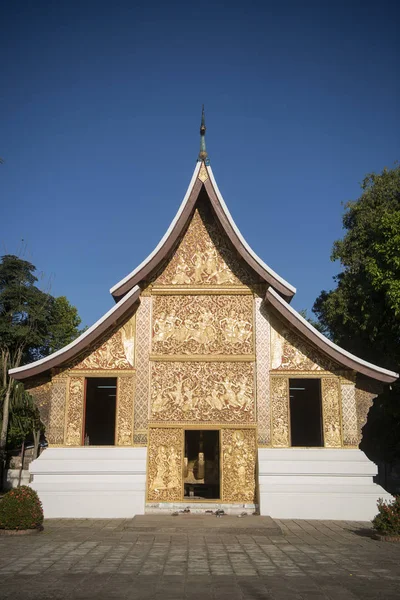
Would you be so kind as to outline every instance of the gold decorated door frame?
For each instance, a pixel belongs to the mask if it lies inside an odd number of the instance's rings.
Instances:
[[[197,424],[157,424],[149,425],[147,464],[146,503],[182,503],[195,502],[199,503],[256,504],[257,434],[257,425]],[[189,499],[184,496],[184,471],[185,433],[189,430],[207,431],[208,430],[219,431],[219,473],[220,499]]]

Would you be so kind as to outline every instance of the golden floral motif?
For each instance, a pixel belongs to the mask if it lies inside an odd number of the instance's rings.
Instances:
[[[66,427],[66,435],[65,444],[74,446],[81,445],[82,441],[83,414],[84,396],[84,377],[77,377],[70,377],[69,384],[69,392],[67,408]]]
[[[285,377],[272,377],[270,382],[271,396],[272,431],[272,445],[276,447],[287,447],[290,445],[289,424],[289,380]]]
[[[88,355],[74,363],[73,368],[85,370],[98,369],[114,370],[117,369],[130,369],[134,366],[135,344],[135,318],[133,315],[125,324],[121,326],[113,333],[108,332],[97,342]]]
[[[359,439],[358,430],[356,401],[355,384],[347,379],[345,380],[341,378],[341,388],[342,410],[343,436],[343,442],[344,446],[357,446]]]
[[[226,285],[238,286],[260,281],[239,257],[235,249],[224,232],[220,228],[209,204],[203,201],[198,204],[187,230],[176,251],[167,265],[159,275],[154,285],[193,286],[199,287],[203,286]]]
[[[233,429],[223,429],[222,432],[222,498],[224,502],[253,503],[256,501],[255,495],[256,487],[255,475],[256,471],[256,433],[255,429],[245,429],[241,430]]]
[[[339,389],[340,380],[336,377],[331,378],[323,377],[321,381],[322,404],[323,414],[323,420],[324,442],[325,447],[341,447],[341,424],[340,401],[340,387]]]
[[[203,183],[209,178],[207,170],[204,164],[203,162],[199,171],[198,177]]]
[[[272,323],[271,332],[271,366],[272,370],[314,371],[324,370],[329,371],[335,371],[339,369],[339,366],[297,335],[291,330],[287,328],[275,318]]]
[[[196,421],[238,423],[247,423],[254,422],[255,417],[254,402],[254,367],[252,363],[212,363],[190,362],[184,363],[158,362],[152,364],[152,378],[151,421]]]
[[[161,354],[233,354],[249,354],[253,352],[253,300],[251,296],[189,296],[155,296],[153,302],[153,330],[152,349],[154,353]]]
[[[383,385],[379,382],[362,380],[361,383],[357,382],[357,386],[355,391],[358,429],[358,441],[361,442],[363,434],[362,430],[367,421],[369,411],[373,404],[374,398],[382,392]]]
[[[181,501],[183,493],[183,480],[182,463],[183,437],[184,433],[183,429],[169,428],[150,428],[149,433],[148,456],[148,502],[166,502]]]
[[[133,442],[133,426],[134,400],[135,380],[134,376],[118,377],[117,392],[117,404],[116,421],[117,427],[116,444],[119,446],[131,446]]]
[[[137,311],[136,320],[137,361],[136,368],[136,384],[134,404],[134,444],[144,444],[147,440],[147,426],[150,398],[149,360],[151,340],[151,320],[152,298],[146,296],[144,297],[140,296],[140,304]]]
[[[51,382],[47,382],[37,384],[33,387],[29,388],[26,384],[25,388],[33,398],[36,405],[39,411],[41,421],[45,425],[46,431],[48,430],[50,421],[51,395],[51,389],[52,385]]]
[[[255,324],[256,354],[257,358],[256,369],[257,410],[258,436],[258,443],[264,445],[269,445],[271,442],[271,423],[270,400],[270,372],[269,368],[270,360],[270,328],[269,317],[265,303],[260,297],[254,299],[255,305]]]

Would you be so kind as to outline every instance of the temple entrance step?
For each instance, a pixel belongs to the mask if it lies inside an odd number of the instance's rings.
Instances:
[[[195,502],[185,501],[181,502],[177,502],[169,503],[165,502],[155,503],[146,503],[145,508],[145,514],[162,515],[170,515],[176,512],[180,514],[189,508],[190,514],[208,515],[210,512],[222,511],[227,515],[232,515],[237,516],[243,513],[247,513],[248,516],[259,512],[257,504],[247,504],[239,503],[235,504],[209,501],[203,502],[199,501]]]
[[[137,515],[131,520],[124,525],[124,529],[142,534],[172,534],[176,533],[192,535],[224,535],[228,534],[239,535],[263,535],[271,537],[279,537],[283,535],[281,530],[277,523],[269,516],[262,516],[249,514],[240,518],[238,516],[228,515],[218,518],[215,514],[203,514],[179,513],[176,517],[171,514],[145,515]]]

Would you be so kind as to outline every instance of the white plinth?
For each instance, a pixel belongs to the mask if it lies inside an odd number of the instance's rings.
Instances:
[[[379,498],[391,500],[392,496],[372,481],[377,472],[377,466],[370,461],[362,451],[357,449],[334,449],[316,448],[304,449],[290,448],[280,449],[258,448],[259,472],[260,514],[277,518],[302,519],[371,520],[377,513],[376,503]]]
[[[30,466],[30,472],[33,477],[31,485],[38,493],[43,505],[45,518],[130,518],[137,514],[144,514],[146,478],[146,448],[92,447],[80,448],[47,448]]]

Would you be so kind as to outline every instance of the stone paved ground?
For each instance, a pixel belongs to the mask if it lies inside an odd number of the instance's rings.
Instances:
[[[37,535],[13,537],[0,536],[0,598],[31,600],[84,599],[181,600],[234,600],[243,599],[300,600],[400,599],[400,545],[372,540],[368,523],[324,521],[273,521],[267,518],[249,516],[245,518],[181,515],[177,517],[144,517],[131,520],[54,520],[45,522],[45,531]]]

